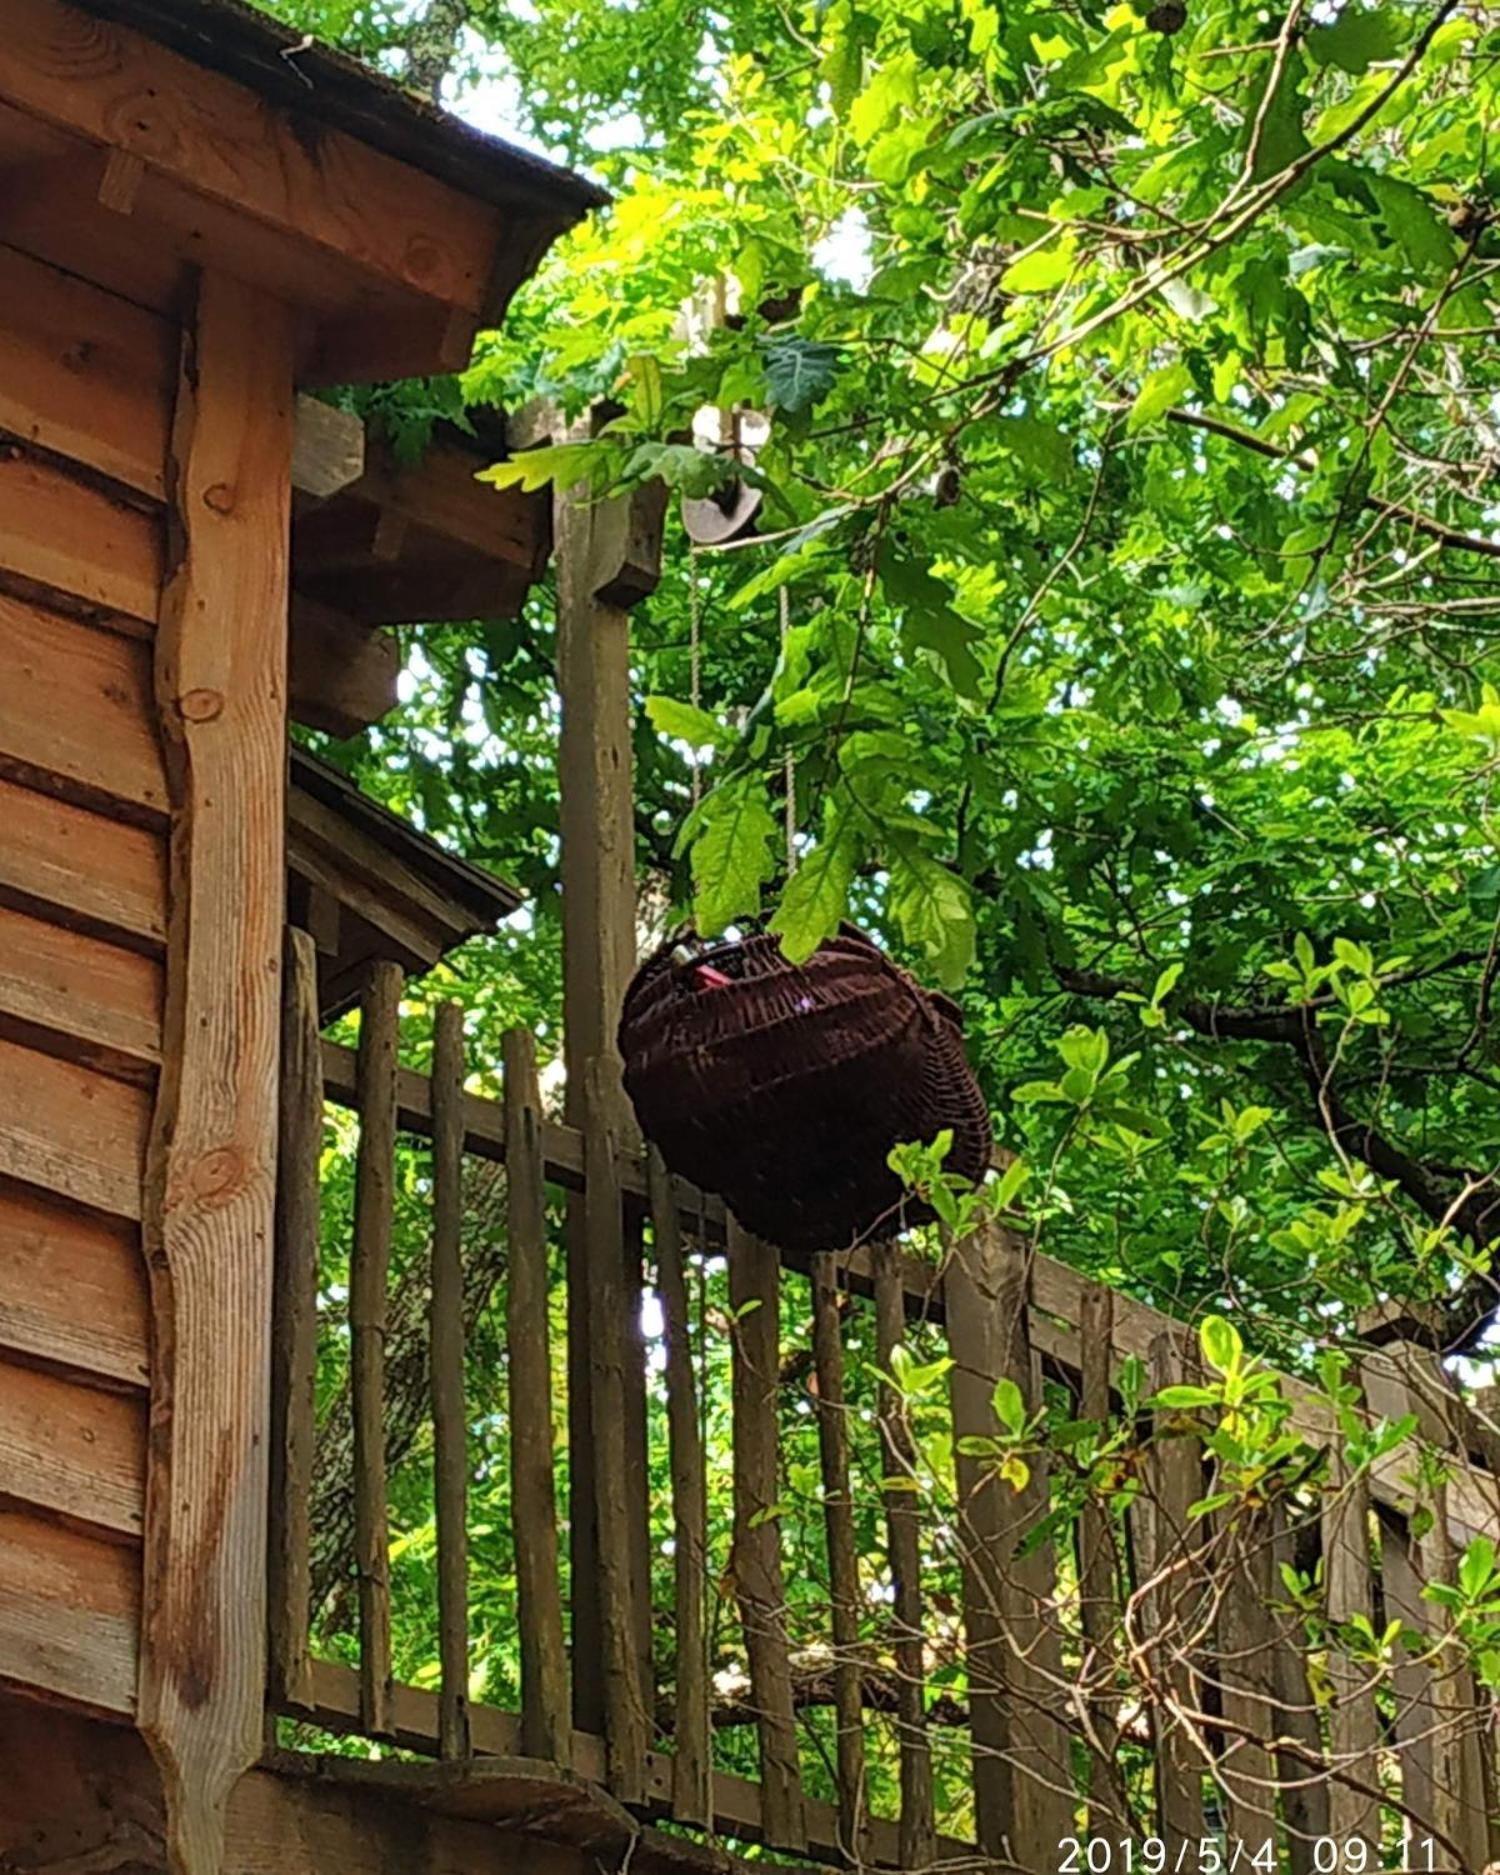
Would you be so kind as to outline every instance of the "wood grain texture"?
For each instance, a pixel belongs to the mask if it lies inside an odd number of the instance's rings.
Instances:
[[[289,927],[285,933],[272,1344],[268,1645],[272,1696],[287,1705],[306,1708],[312,1697],[309,1633],[311,1618],[311,1511],[316,1433],[316,1388],[321,1212],[321,1157],[324,1127],[315,945],[308,933]]]
[[[57,915],[79,928],[148,951],[160,951],[166,935],[167,843],[157,834],[129,826],[0,778],[0,901]]]
[[[161,965],[152,959],[0,905],[0,1034],[132,1082],[149,1083],[160,1061],[163,987]]]
[[[354,1482],[362,1708],[366,1730],[375,1737],[387,1735],[392,1684],[388,1496],[385,1450],[385,1344],[393,1221],[396,1132],[395,1096],[402,972],[396,964],[378,960],[370,966],[362,998],[358,1066],[360,1130],[357,1152],[349,1305]]]
[[[733,1580],[749,1662],[753,1701],[758,1714],[762,1823],[766,1841],[773,1847],[796,1851],[806,1845],[806,1826],[785,1617],[785,1590],[778,1505],[780,1356],[779,1263],[775,1249],[733,1226],[728,1251],[731,1307],[734,1315],[731,1388],[732,1403],[734,1506]]]
[[[140,1559],[136,1549],[66,1528],[22,1508],[0,1508],[0,1679],[101,1711],[127,1715],[135,1709],[140,1617]]]
[[[128,629],[146,630],[156,621],[165,568],[163,534],[160,516],[113,496],[22,444],[0,445],[0,575],[9,575],[67,598]]]
[[[469,1651],[468,1602],[468,1445],[461,1239],[463,1208],[463,1100],[465,1071],[463,1006],[447,1000],[435,1015],[433,1064],[434,1132],[432,1157],[433,1217],[431,1245],[429,1359],[434,1448],[438,1613],[441,1685],[440,1751],[445,1759],[465,1759],[470,1751],[468,1716]]]
[[[1116,1761],[1119,1709],[1109,1693],[1120,1637],[1122,1571],[1116,1551],[1115,1526],[1106,1508],[1091,1493],[1082,1505],[1076,1526],[1080,1621],[1086,1650],[1082,1676],[1094,1696],[1088,1704],[1089,1739],[1088,1829],[1091,1833],[1124,1832],[1129,1826],[1130,1810]],[[1104,1429],[1111,1416],[1110,1368],[1113,1292],[1102,1285],[1090,1284],[1083,1290],[1080,1326],[1083,1365],[1080,1378],[1079,1417]]]
[[[522,1718],[520,1744],[525,1753],[565,1767],[571,1762],[572,1725],[559,1570],[547,1223],[541,1099],[532,1034],[517,1028],[503,1036],[509,1274],[506,1338],[511,1430],[511,1469],[521,1660]]]
[[[156,500],[164,498],[166,461],[177,368],[178,334],[170,321],[10,247],[0,246],[0,329],[7,357],[0,383],[0,429],[68,458]]]
[[[286,586],[295,322],[278,302],[217,276],[204,276],[184,347],[172,437],[175,553],[157,640],[156,689],[172,796],[171,907],[163,1070],[152,1132],[144,1240],[152,1282],[154,1349],[140,1718],[168,1792],[170,1860],[181,1875],[212,1875],[221,1863],[226,1798],[261,1747],[265,1689],[270,1301],[273,1254],[284,867]],[[43,16],[31,10],[20,40]]]
[[[817,1412],[826,1540],[829,1560],[830,1623],[835,1659],[836,1764],[840,1834],[845,1856],[858,1867],[869,1857],[869,1811],[863,1713],[863,1674],[859,1656],[861,1592],[850,1459],[849,1415],[839,1289],[839,1260],[833,1252],[815,1256],[812,1274],[813,1329]]]
[[[132,32],[51,0],[8,0],[6,38],[0,50],[0,94],[60,128],[140,157],[147,168],[136,215],[170,212],[152,185],[176,185],[357,274],[412,294],[478,311],[484,303],[499,213],[340,132],[291,121],[249,90]]]
[[[165,824],[168,803],[166,777],[156,725],[150,648],[146,644],[0,593],[0,771],[40,777],[49,791],[159,827]]]
[[[673,1814],[679,1821],[709,1826],[712,1812],[712,1788],[707,1581],[707,1475],[692,1352],[683,1232],[670,1177],[658,1151],[651,1149],[648,1160],[654,1246],[666,1341],[666,1378],[673,1526],[675,1688],[673,1730],[674,1757]]]
[[[146,1277],[137,1228],[130,1223],[80,1211],[20,1185],[0,1181],[0,1347],[33,1360],[102,1377],[115,1385],[143,1389],[148,1377],[149,1310]]]
[[[145,1404],[137,1394],[101,1390],[60,1375],[18,1366],[0,1359],[0,1497],[59,1515],[71,1522],[138,1539],[142,1528],[146,1435]]]
[[[0,1037],[0,1174],[116,1217],[139,1220],[143,1209],[142,1181],[151,1116],[151,1099],[147,1091]]]
[[[1145,1495],[1137,1507],[1137,1591],[1142,1603],[1141,1625],[1159,1695],[1152,1714],[1159,1833],[1171,1842],[1197,1841],[1204,1829],[1203,1783],[1204,1755],[1191,1715],[1202,1711],[1201,1694],[1189,1640],[1202,1629],[1205,1585],[1202,1570],[1203,1528],[1190,1513],[1204,1491],[1200,1442],[1165,1409],[1153,1415],[1153,1441],[1148,1453]],[[1196,1365],[1185,1349],[1184,1332],[1168,1330],[1154,1337],[1148,1369],[1150,1393],[1196,1379]]]
[[[632,1531],[626,1376],[628,1310],[639,1312],[640,1297],[627,1295],[619,1161],[618,1109],[606,1063],[594,1061],[585,1070],[584,1130],[586,1186],[583,1209],[587,1318],[592,1326],[588,1343],[592,1465],[598,1547],[598,1591],[601,1652],[594,1670],[602,1677],[609,1788],[622,1802],[638,1802],[643,1796],[650,1710],[638,1646],[638,1606],[649,1594],[649,1583],[638,1579]],[[592,1670],[575,1645],[575,1676]]]
[[[893,1593],[891,1609],[891,1650],[896,1674],[902,1866],[909,1869],[925,1868],[932,1860],[934,1836],[932,1753],[926,1718],[925,1642],[921,1580],[921,1505],[914,1493],[916,1448],[904,1398],[893,1383],[881,1381],[877,1411],[881,1441],[887,1544]],[[876,1299],[876,1365],[882,1376],[895,1374],[895,1349],[904,1346],[906,1325],[903,1289],[896,1246],[882,1242],[874,1247]]]

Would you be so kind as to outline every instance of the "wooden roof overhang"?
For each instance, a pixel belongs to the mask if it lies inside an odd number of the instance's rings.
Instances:
[[[467,938],[492,930],[525,901],[516,887],[458,857],[363,793],[341,772],[300,747],[293,747],[287,809],[287,859],[290,918],[313,935],[318,949],[319,1017],[326,1023],[356,1002],[367,963],[376,958],[396,961],[408,975],[421,975]]]
[[[304,383],[383,380],[462,367],[478,327],[495,322],[553,240],[606,198],[592,184],[519,149],[474,131],[332,49],[311,43],[237,0],[5,0],[0,46],[0,239],[155,309],[178,313],[196,270],[206,267],[249,281],[299,309],[299,375]]]

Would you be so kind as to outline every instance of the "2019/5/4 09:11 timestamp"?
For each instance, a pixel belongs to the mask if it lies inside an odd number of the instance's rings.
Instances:
[[[1236,1875],[1275,1875],[1283,1867],[1276,1843],[1270,1839],[1254,1840],[1208,1836],[1175,1842],[1159,1837],[1113,1839],[1102,1837],[1066,1837],[1060,1840],[1053,1875]],[[1408,1835],[1402,1843],[1400,1857],[1394,1864],[1384,1863],[1380,1849],[1362,1837],[1318,1837],[1311,1844],[1314,1875],[1376,1875],[1391,1868],[1403,1875],[1442,1875],[1448,1868],[1432,1838]]]

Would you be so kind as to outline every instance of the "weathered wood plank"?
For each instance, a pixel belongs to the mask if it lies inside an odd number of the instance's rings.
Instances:
[[[169,1854],[178,1868],[216,1869],[223,1847],[223,1803],[262,1745],[265,1689],[270,1300],[273,1254],[284,879],[285,625],[294,327],[289,311],[254,290],[206,276],[185,341],[172,440],[174,567],[157,638],[156,689],[173,803],[172,892],[163,1064],[148,1167],[145,1242],[152,1282],[154,1349],[140,1700],[141,1722],[169,1791]]]
[[[142,1179],[151,1120],[151,1097],[143,1089],[0,1038],[0,1174],[117,1217],[139,1219],[142,1214]]]
[[[296,721],[343,739],[355,735],[396,708],[402,659],[399,641],[394,632],[368,625],[313,600],[294,596],[291,610],[290,669],[290,713]]]
[[[878,1406],[888,1550],[893,1590],[891,1613],[892,1652],[897,1680],[897,1734],[899,1753],[901,1856],[904,1869],[923,1869],[932,1861],[935,1832],[931,1743],[927,1733],[924,1617],[921,1584],[921,1508],[916,1498],[915,1447],[904,1399],[891,1380],[881,1380]],[[902,1277],[894,1245],[882,1242],[874,1247],[877,1367],[884,1377],[895,1374],[895,1350],[905,1342],[905,1311]]]
[[[388,1508],[384,1429],[385,1395],[385,1341],[388,1313],[388,1285],[393,1229],[396,1133],[395,1093],[402,973],[397,965],[376,959],[369,969],[362,998],[358,1060],[360,1129],[357,1156],[350,1284],[351,1378],[361,1685],[365,1726],[373,1736],[387,1736],[392,1682]]]
[[[1275,1755],[1281,1786],[1281,1809],[1285,1832],[1284,1864],[1288,1875],[1321,1875],[1318,1864],[1327,1854],[1318,1848],[1319,1840],[1330,1836],[1329,1785],[1318,1775],[1324,1752],[1320,1706],[1313,1694],[1306,1641],[1306,1626],[1299,1610],[1279,1608],[1275,1617],[1277,1640],[1273,1655],[1274,1683],[1279,1706],[1279,1745]],[[1285,1566],[1295,1565],[1300,1531],[1285,1500],[1272,1504],[1273,1554],[1276,1581]]]
[[[1142,1622],[1159,1696],[1153,1710],[1158,1827],[1163,1837],[1174,1844],[1197,1841],[1204,1827],[1202,1787],[1205,1758],[1191,1714],[1202,1710],[1191,1652],[1192,1641],[1203,1623],[1201,1558],[1204,1530],[1189,1514],[1202,1494],[1201,1445],[1165,1409],[1155,1414],[1147,1468],[1147,1487],[1138,1526],[1136,1594],[1141,1598]],[[1184,1331],[1159,1333],[1151,1347],[1149,1376],[1153,1395],[1190,1377],[1183,1344]]]
[[[735,1225],[730,1226],[728,1253],[731,1307],[733,1311],[732,1390],[734,1502],[733,1578],[749,1660],[752,1699],[758,1714],[763,1828],[766,1840],[774,1849],[797,1850],[806,1845],[806,1826],[785,1617],[785,1592],[778,1504],[780,1354],[779,1263],[776,1250]]]
[[[135,1711],[140,1619],[140,1559],[135,1548],[68,1529],[24,1509],[0,1508],[0,1679],[100,1711],[125,1715]]]
[[[440,1751],[447,1760],[469,1756],[468,1697],[469,1664],[467,1487],[468,1439],[461,1238],[463,1207],[462,1103],[466,1070],[462,1005],[446,1000],[436,1011],[432,1078],[434,1109],[430,1330],[430,1378],[433,1421],[440,1665]]]
[[[1379,1763],[1380,1721],[1370,1672],[1335,1642],[1329,1647],[1327,1669],[1333,1692],[1328,1721],[1330,1775],[1328,1789],[1329,1831],[1337,1839],[1364,1843],[1372,1857],[1380,1846]],[[1327,1610],[1331,1621],[1343,1625],[1358,1615],[1373,1621],[1374,1611],[1371,1554],[1370,1498],[1365,1477],[1353,1474],[1338,1456],[1334,1456],[1333,1490],[1323,1509],[1322,1532]]]
[[[162,970],[155,960],[0,905],[0,1033],[66,1059],[138,1083],[148,1082],[159,1064],[162,1017]]]
[[[851,1472],[849,1422],[837,1254],[821,1253],[814,1258],[812,1274],[814,1365],[826,1542],[829,1562],[830,1626],[835,1656],[836,1773],[840,1835],[845,1856],[858,1867],[869,1858],[870,1819],[863,1716],[863,1675],[859,1651],[862,1601]]]
[[[957,1463],[960,1550],[969,1669],[977,1828],[983,1852],[1042,1867],[1072,1827],[1069,1736],[1059,1717],[1063,1682],[1059,1637],[1050,1617],[1056,1576],[1050,1544],[1023,1551],[1024,1534],[1046,1513],[1048,1479],[1041,1454],[1030,1454],[1028,1483],[1015,1492],[986,1461],[960,1454]],[[992,1401],[997,1380],[1012,1380],[1029,1415],[1040,1406],[1040,1365],[1029,1339],[1026,1254],[1010,1234],[991,1224],[956,1246],[944,1270],[944,1289],[951,1356],[950,1391],[955,1437],[995,1439],[1000,1429]]]
[[[159,501],[164,497],[168,442],[177,366],[178,333],[170,321],[9,247],[0,246],[0,301],[7,366],[0,388],[0,429],[69,458]]]
[[[143,1389],[148,1377],[148,1308],[146,1273],[135,1225],[77,1210],[22,1186],[0,1182],[0,1346],[32,1360],[99,1376],[117,1385]]]
[[[247,235],[259,226],[371,282],[476,311],[485,305],[488,269],[499,225],[497,211],[339,131],[320,126],[314,139],[306,125],[270,109],[252,91],[139,35],[51,0],[9,0],[5,44],[0,50],[0,95],[63,130],[140,157],[146,170],[136,214],[160,217],[173,213],[173,186],[188,198],[216,204],[246,222]]]
[[[602,1650],[598,1668],[602,1675],[610,1790],[624,1802],[639,1801],[644,1793],[646,1751],[649,1743],[649,1705],[638,1645],[638,1603],[650,1586],[637,1578],[628,1466],[626,1365],[628,1346],[626,1314],[641,1303],[626,1291],[617,1101],[609,1085],[607,1065],[594,1061],[587,1066],[584,1136],[586,1189],[583,1203],[589,1337],[589,1379]],[[575,1640],[575,1677],[589,1668],[579,1657]]]
[[[272,1699],[306,1709],[312,1697],[309,1633],[311,1618],[311,1513],[316,1425],[316,1386],[321,1215],[321,1157],[324,1127],[315,945],[307,933],[288,926],[285,936],[272,1353],[268,1648]]]
[[[156,621],[165,569],[161,518],[91,485],[27,446],[13,444],[0,447],[0,572],[81,602],[107,620],[149,629]]]
[[[0,901],[58,915],[79,928],[148,951],[160,951],[166,935],[167,845],[156,833],[126,825],[0,778]]]
[[[71,1521],[136,1538],[142,1529],[146,1432],[145,1406],[138,1394],[101,1390],[62,1376],[0,1361],[0,1497],[60,1515]]]
[[[560,1581],[552,1403],[553,1391],[547,1225],[542,1146],[543,1122],[533,1037],[528,1030],[508,1030],[503,1038],[509,1275],[506,1330],[511,1430],[511,1465],[523,1708],[520,1744],[524,1753],[563,1766],[570,1762],[572,1732]]]
[[[1079,1608],[1086,1651],[1081,1678],[1088,1691],[1086,1706],[1089,1756],[1088,1827],[1089,1834],[1126,1834],[1132,1821],[1117,1763],[1118,1711],[1108,1691],[1120,1638],[1121,1604],[1114,1523],[1105,1507],[1092,1494],[1083,1505],[1077,1524]],[[1081,1418],[1106,1429],[1111,1419],[1111,1355],[1113,1292],[1101,1284],[1088,1284],[1081,1294],[1080,1333],[1082,1356],[1079,1407]]]
[[[1263,1512],[1222,1523],[1216,1539],[1214,1573],[1218,1584],[1217,1659],[1225,1737],[1216,1770],[1226,1795],[1229,1838],[1246,1845],[1246,1856],[1274,1863],[1283,1856],[1277,1813],[1276,1770],[1269,1744],[1280,1732],[1276,1692],[1275,1655],[1279,1642],[1271,1606],[1277,1594],[1270,1514]]]
[[[119,807],[149,825],[165,824],[168,787],[156,728],[150,646],[0,592],[0,769],[22,781],[39,776],[48,790],[108,812]]]
[[[673,1812],[680,1822],[711,1825],[712,1795],[707,1587],[707,1479],[693,1362],[681,1218],[669,1174],[654,1148],[648,1158],[655,1256],[664,1317],[674,1545],[674,1650],[675,1658]]]

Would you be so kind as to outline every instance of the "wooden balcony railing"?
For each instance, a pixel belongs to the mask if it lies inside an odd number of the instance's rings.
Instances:
[[[985,1227],[932,1264],[889,1244],[788,1263],[615,1134],[603,1076],[591,1080],[580,1130],[546,1117],[529,1035],[506,1038],[503,1102],[466,1093],[461,1012],[439,1010],[431,1075],[397,1066],[399,975],[377,965],[365,990],[358,1054],[319,1041],[308,947],[292,933],[288,957],[275,1360],[271,1709],[439,1758],[472,1815],[507,1815],[524,1757],[598,1786],[633,1819],[662,1819],[815,1862],[874,1869],[1065,1867],[1068,1837],[1137,1845],[1224,1840],[1245,1845],[1241,1867],[1322,1871],[1332,1842],[1368,1844],[1369,1869],[1393,1834],[1434,1843],[1430,1867],[1481,1870],[1499,1847],[1493,1709],[1428,1582],[1452,1582],[1471,1539],[1500,1531],[1500,1490],[1483,1460],[1490,1437],[1427,1357],[1402,1347],[1362,1356],[1360,1421],[1414,1415],[1417,1430],[1369,1470],[1340,1477],[1344,1437],[1328,1402],[1293,1379],[1280,1383],[1301,1439],[1333,1454],[1331,1479],[1201,1511],[1216,1474],[1199,1418],[1144,1401],[1199,1374],[1197,1341],[1181,1324]],[[398,1685],[392,1676],[384,1352],[398,1132],[430,1143],[430,1346],[440,1691]],[[520,1710],[471,1705],[462,1210],[466,1157],[505,1166],[507,1228],[504,1339]],[[358,1669],[314,1658],[310,1555],[319,1292],[319,1170],[325,1098],[360,1115],[348,1312],[356,1532]],[[702,1328],[706,1258],[728,1259],[717,1385]],[[1106,1500],[1080,1483],[1107,1426],[1130,1431],[1113,1449],[1127,1489]],[[728,1393],[731,1479],[712,1477],[703,1413]],[[1047,1409],[1097,1430],[1059,1441],[1012,1434]],[[648,1287],[659,1300],[664,1343],[650,1372],[640,1313]],[[587,1414],[565,1495],[558,1479],[564,1417]],[[565,1193],[573,1205],[566,1282],[548,1248]],[[554,1397],[553,1322],[569,1322],[568,1385]],[[792,1551],[785,1503],[791,1471],[811,1516]],[[754,1778],[725,1749],[745,1724],[758,1736]],[[1410,1639],[1383,1663],[1379,1637],[1396,1619]],[[425,1773],[404,1763],[386,1781],[415,1788]],[[725,1688],[726,1631],[740,1679]]]

